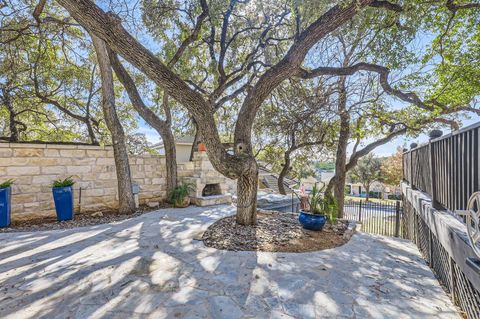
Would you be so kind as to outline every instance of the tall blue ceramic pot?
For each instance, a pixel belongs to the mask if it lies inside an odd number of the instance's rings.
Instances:
[[[0,189],[0,228],[8,227],[10,225],[11,205],[11,187],[6,187],[8,188],[4,188]]]
[[[305,212],[301,209],[299,217],[299,221],[305,229],[317,231],[321,231],[326,223],[326,219],[327,219],[325,215],[312,214]]]
[[[52,190],[55,206],[58,221],[63,221],[72,220],[73,218],[74,199],[73,196],[73,186],[68,186],[66,187],[53,187]]]

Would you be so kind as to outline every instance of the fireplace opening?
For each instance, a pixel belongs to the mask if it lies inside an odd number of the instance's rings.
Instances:
[[[221,189],[219,184],[207,184],[202,191],[202,196],[205,197],[217,195],[221,195]]]

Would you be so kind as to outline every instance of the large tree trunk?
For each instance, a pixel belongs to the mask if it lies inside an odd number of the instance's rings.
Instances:
[[[90,141],[92,145],[99,145],[99,143],[96,137],[95,133],[93,129],[92,123],[90,118],[87,118],[86,122],[84,123],[86,124],[89,137]]]
[[[335,175],[330,182],[327,188],[327,191],[331,191],[333,187],[334,195],[337,201],[337,218],[343,218],[345,197],[344,191],[346,180],[346,172],[347,150],[350,133],[350,116],[346,108],[347,94],[345,86],[345,77],[342,77],[339,81],[339,91],[338,110],[340,117],[340,130],[336,154],[335,171]]]
[[[337,218],[343,218],[345,197],[344,190],[346,182],[346,169],[345,167],[347,155],[348,133],[342,133],[342,128],[341,130],[339,140],[339,144],[337,148],[336,157],[336,165],[335,180],[333,189],[334,195],[337,201]]]
[[[196,123],[194,119],[192,119],[195,129],[195,133],[193,142],[192,147],[190,153],[190,161],[192,161],[195,152],[198,151],[198,143],[200,142],[201,138],[200,132]]]
[[[257,218],[257,202],[258,180],[258,166],[253,159],[250,170],[249,170],[239,177],[237,181],[237,204],[236,223],[243,225],[255,225]]]
[[[286,192],[284,183],[284,179],[286,175],[287,175],[290,168],[291,163],[290,156],[290,151],[286,151],[284,154],[284,164],[281,171],[280,171],[278,179],[278,187],[280,194],[286,195]]]
[[[370,193],[369,195],[370,191],[370,184],[366,184],[368,185],[365,185],[366,195],[366,201],[368,202],[370,198]]]
[[[9,113],[9,122],[10,138],[10,142],[18,142],[19,140],[19,132],[17,127],[16,116],[8,91],[5,91],[4,98],[4,102],[6,106]]]
[[[103,111],[106,124],[111,134],[115,161],[118,186],[119,204],[119,213],[126,214],[134,213],[136,209],[132,188],[131,176],[127,148],[126,149],[125,135],[121,124],[118,118],[115,107],[115,98],[113,76],[108,54],[107,48],[104,41],[92,34],[92,39],[95,49],[100,69],[100,73],[102,82],[102,93],[103,97],[102,104]]]
[[[133,79],[118,59],[118,57],[113,51],[109,50],[109,56],[112,67],[117,77],[124,87],[134,108],[145,121],[149,125],[157,131],[161,137],[164,144],[166,163],[166,190],[168,195],[174,190],[177,185],[177,172],[176,149],[174,138],[171,128],[171,122],[170,111],[168,108],[168,98],[164,95],[163,106],[164,106],[167,120],[160,119],[143,101]]]
[[[176,188],[177,184],[177,168],[176,153],[176,149],[174,137],[171,128],[167,130],[161,130],[160,134],[164,144],[165,153],[166,161],[166,172],[167,194],[169,194]]]

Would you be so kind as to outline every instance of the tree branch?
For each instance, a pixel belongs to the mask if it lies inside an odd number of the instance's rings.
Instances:
[[[110,62],[113,69],[117,77],[124,87],[129,97],[132,104],[135,109],[149,125],[158,131],[162,132],[169,129],[167,122],[162,120],[149,108],[145,105],[138,91],[134,81],[130,75],[120,62],[117,55],[110,50],[108,50]]]
[[[384,137],[377,140],[367,145],[360,150],[352,154],[350,158],[348,163],[346,165],[346,171],[348,171],[355,166],[360,158],[368,154],[372,151],[377,147],[386,143],[390,141],[394,138],[401,135],[405,134],[407,132],[407,128],[402,128],[397,130],[390,133]]]
[[[358,13],[358,11],[372,3],[374,0],[360,0],[351,2],[347,5],[336,5],[326,12],[302,32],[282,60],[264,73],[246,97],[239,113],[237,124],[235,130],[235,143],[243,143],[250,144],[251,138],[251,130],[257,110],[263,102],[276,87],[284,80],[295,75],[309,50],[321,39],[348,21]]]
[[[41,15],[44,9],[46,2],[46,0],[40,0],[36,6],[33,13],[33,16],[37,23],[37,25],[40,25],[41,23],[40,15]]]
[[[455,0],[447,0],[446,3],[446,5],[447,9],[454,13],[459,10],[472,9],[476,9],[480,8],[480,3],[475,3],[457,4],[456,5]]]
[[[175,65],[181,57],[188,46],[193,42],[197,40],[202,26],[204,21],[208,16],[208,5],[206,0],[200,0],[200,4],[202,8],[202,12],[197,18],[196,23],[192,32],[182,43],[172,58],[166,66],[171,67]]]
[[[370,5],[371,7],[382,8],[392,11],[397,12],[403,12],[403,8],[400,5],[392,3],[388,1],[375,0],[377,1],[373,1]]]
[[[202,133],[202,137],[209,150],[209,157],[216,169],[230,178],[236,178],[249,169],[251,163],[247,161],[240,162],[234,155],[228,154],[221,142],[213,113],[213,109],[205,100],[202,95],[191,88],[176,74],[167,67],[153,54],[128,33],[122,25],[120,19],[114,13],[106,13],[89,0],[58,0],[59,4],[69,11],[73,18],[88,30],[106,42],[109,47],[120,55],[166,91],[168,95],[172,97],[185,107],[195,119]]]

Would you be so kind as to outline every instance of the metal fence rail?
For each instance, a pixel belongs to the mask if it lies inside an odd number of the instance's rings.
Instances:
[[[444,244],[436,235],[443,233],[438,229],[431,228],[411,203],[406,199],[404,200],[403,229],[403,237],[412,240],[418,247],[424,258],[427,262],[454,302],[462,311],[466,318],[473,319],[480,319],[480,293],[466,275],[460,264],[457,264],[462,260],[454,257],[447,251],[444,238]],[[455,240],[452,239],[450,250],[457,249],[454,245]],[[450,235],[455,237],[457,235]]]
[[[472,222],[471,216],[476,216],[480,208],[479,204],[468,203],[470,197],[476,199],[474,192],[480,190],[480,122],[443,137],[430,140],[427,144],[414,147],[403,155],[403,170],[404,180],[410,184],[403,189],[404,194],[403,236],[415,243],[426,260],[455,303],[467,318],[480,319],[480,268],[476,262],[476,240],[472,243],[471,239],[473,226],[477,227],[476,222]],[[456,210],[460,210],[459,215],[454,216]],[[464,222],[460,222],[460,214]]]
[[[480,190],[480,169],[479,165],[480,149],[480,122],[473,125],[416,147],[404,153],[403,158],[403,177],[414,189],[418,189],[430,195],[435,208],[445,208],[453,211],[466,208],[467,201],[473,192]]]
[[[402,207],[400,201],[396,201],[368,202],[364,200],[356,201],[352,200],[348,200],[345,202],[344,213],[344,217],[351,220],[355,220],[362,224],[362,231],[378,235],[401,237],[402,235]]]

